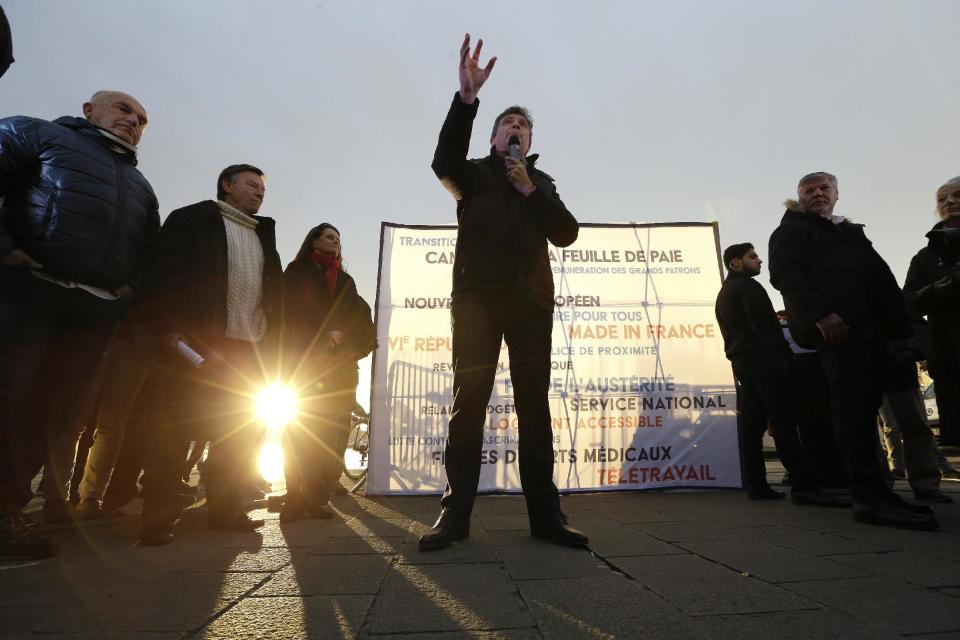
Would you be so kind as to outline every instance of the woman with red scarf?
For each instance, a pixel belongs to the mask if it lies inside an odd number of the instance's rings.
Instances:
[[[287,426],[284,439],[284,458],[287,493],[280,516],[282,522],[291,522],[305,517],[330,518],[333,514],[326,505],[333,485],[338,482],[349,432],[358,381],[357,361],[367,355],[375,347],[375,335],[369,306],[358,294],[354,280],[343,270],[339,230],[325,222],[309,232],[296,257],[285,270],[285,365],[289,374],[289,384],[297,391],[300,401],[300,419]]]

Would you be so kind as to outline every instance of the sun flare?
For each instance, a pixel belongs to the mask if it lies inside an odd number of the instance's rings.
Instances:
[[[273,384],[261,391],[256,400],[255,406],[257,417],[264,422],[270,431],[280,431],[296,417],[298,406],[297,397],[293,390],[281,384]]]

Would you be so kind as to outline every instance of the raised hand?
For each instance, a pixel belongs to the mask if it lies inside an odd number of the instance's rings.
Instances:
[[[476,100],[477,94],[488,78],[498,58],[492,56],[485,67],[481,68],[479,60],[483,40],[479,39],[476,47],[471,55],[470,48],[470,34],[466,34],[460,50],[459,73],[460,86],[459,93],[461,101],[467,104],[471,104]]]

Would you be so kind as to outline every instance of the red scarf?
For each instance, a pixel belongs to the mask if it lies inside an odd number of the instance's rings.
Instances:
[[[341,259],[319,251],[314,250],[311,255],[312,260],[317,264],[323,268],[323,274],[329,290],[331,294],[335,293],[335,290],[338,277],[338,273],[341,266]]]

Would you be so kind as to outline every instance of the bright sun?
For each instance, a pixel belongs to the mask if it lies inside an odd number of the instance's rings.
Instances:
[[[258,461],[259,471],[268,482],[275,484],[285,481],[283,458],[283,450],[281,445],[274,441],[270,440],[265,442],[261,449]]]
[[[292,389],[280,384],[274,384],[260,391],[255,403],[257,417],[265,423],[269,430],[279,432],[297,416],[297,398]]]
[[[255,408],[257,417],[264,422],[267,427],[267,438],[261,449],[258,462],[259,469],[266,480],[272,483],[284,481],[283,464],[282,435],[286,426],[296,418],[298,410],[297,395],[289,388],[280,384],[274,384],[262,390],[256,399]]]

